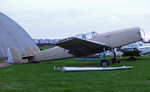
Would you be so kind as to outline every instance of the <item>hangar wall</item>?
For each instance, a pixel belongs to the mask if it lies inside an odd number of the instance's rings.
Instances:
[[[28,46],[37,48],[39,51],[39,49],[35,43],[25,30],[14,21],[4,14],[0,12],[0,60],[8,59],[7,58],[7,49],[11,47],[16,48],[21,55],[24,55],[25,51],[25,47],[27,47]]]

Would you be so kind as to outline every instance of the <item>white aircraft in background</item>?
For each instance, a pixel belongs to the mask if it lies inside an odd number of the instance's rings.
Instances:
[[[150,55],[150,43],[144,43],[140,41],[140,42],[133,43],[122,47],[121,48],[120,50],[123,52],[123,56],[132,56],[128,59],[131,60],[135,60],[134,56],[139,56]]]
[[[138,47],[138,49],[140,52],[140,54],[141,56],[146,55],[150,55],[150,43],[144,43],[143,45]]]

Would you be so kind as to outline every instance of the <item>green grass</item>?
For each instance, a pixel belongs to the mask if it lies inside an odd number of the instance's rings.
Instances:
[[[133,66],[134,68],[129,70],[125,70],[105,71],[94,71],[74,72],[69,72],[55,71],[53,70],[53,66],[99,66],[99,61],[75,61],[73,58],[69,59],[51,61],[47,61],[38,63],[30,64],[12,65],[4,68],[0,68],[0,92],[150,92],[150,56],[146,56],[142,57],[139,57],[137,61],[127,62],[125,57],[122,59],[120,64],[111,64],[111,66]]]
[[[44,50],[49,49],[55,46],[39,46],[39,48],[41,51]]]

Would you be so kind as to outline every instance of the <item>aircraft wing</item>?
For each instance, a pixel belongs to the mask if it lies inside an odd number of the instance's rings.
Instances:
[[[56,42],[56,45],[68,50],[70,51],[68,52],[76,56],[86,56],[91,54],[100,53],[98,52],[103,52],[103,48],[106,47],[104,48],[109,49],[109,46],[103,43],[98,42],[90,40],[86,40],[74,37],[70,37],[72,38],[65,39],[61,41],[60,40],[57,44]]]

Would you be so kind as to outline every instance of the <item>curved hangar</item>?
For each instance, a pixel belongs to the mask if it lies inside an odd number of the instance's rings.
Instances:
[[[39,49],[35,43],[32,39],[27,33],[28,32],[24,32],[26,31],[14,21],[7,16],[0,12],[0,60],[8,59],[7,58],[7,49],[11,47],[16,48],[21,55],[24,55],[25,51],[25,47],[27,47],[28,46],[37,48],[39,51]]]

